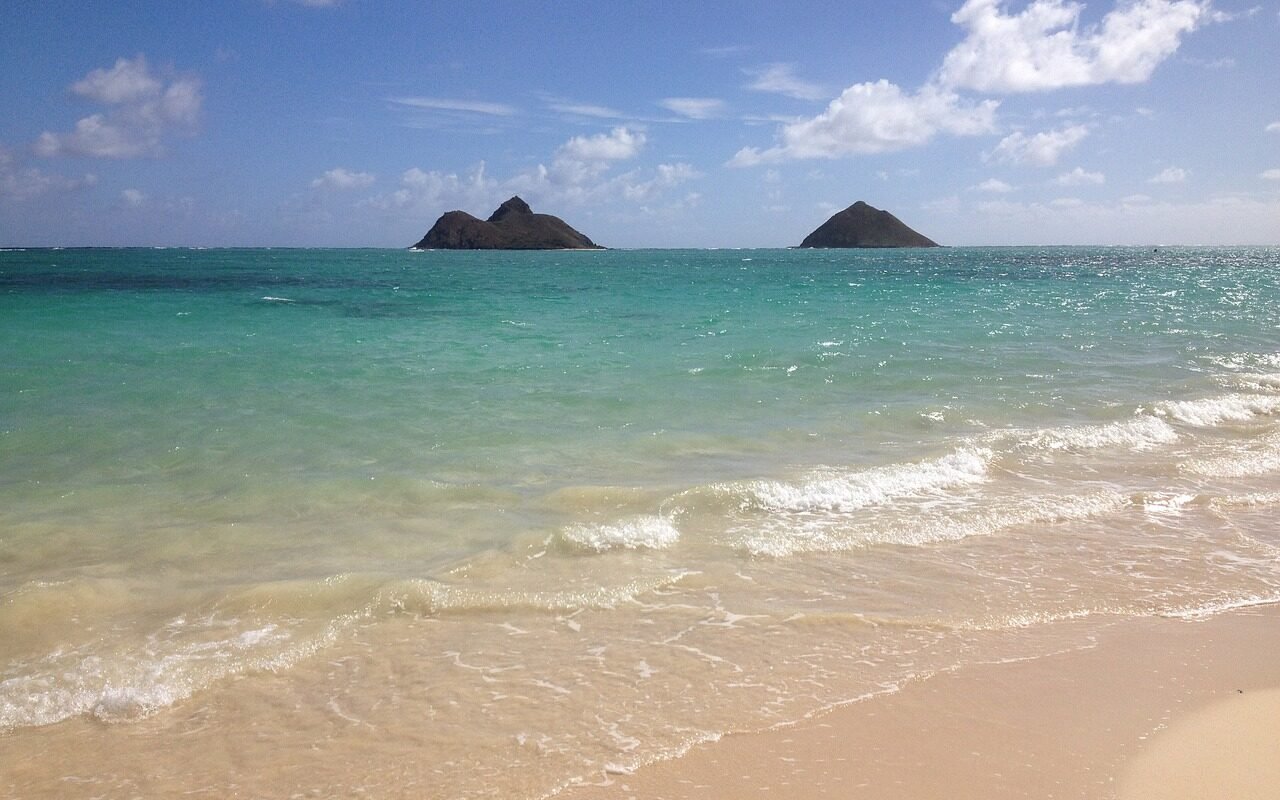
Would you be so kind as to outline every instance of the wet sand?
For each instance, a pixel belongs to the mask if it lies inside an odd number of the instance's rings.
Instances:
[[[732,736],[694,748],[682,758],[650,765],[630,775],[614,775],[607,786],[580,786],[561,795],[570,800],[633,798],[870,798],[887,800],[933,798],[1112,798],[1116,800],[1219,797],[1280,798],[1280,607],[1258,607],[1197,620],[1151,619],[1118,622],[1100,633],[1092,647],[1028,661],[971,666],[918,681],[895,693],[855,703],[787,728]]]

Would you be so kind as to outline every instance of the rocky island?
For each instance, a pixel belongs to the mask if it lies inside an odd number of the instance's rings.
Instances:
[[[416,250],[437,249],[496,249],[519,250],[570,249],[603,249],[559,218],[551,215],[534,213],[528,204],[518,196],[514,196],[502,204],[487,220],[483,221],[463,211],[457,210],[447,212],[441,216],[423,238],[411,248]]]
[[[862,201],[858,201],[849,207],[835,214],[805,238],[799,248],[886,248],[909,247],[938,247],[938,244],[907,226],[890,213],[873,207]]]

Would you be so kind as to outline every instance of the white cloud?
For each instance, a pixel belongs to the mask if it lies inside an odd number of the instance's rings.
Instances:
[[[757,69],[745,70],[747,74],[753,76],[754,80],[748,84],[746,88],[757,91],[775,93],[803,100],[820,100],[829,96],[826,90],[817,85],[798,78],[794,73],[794,65],[783,63],[772,63]]]
[[[572,137],[558,151],[559,157],[583,162],[625,160],[636,156],[645,143],[646,137],[642,131],[634,131],[624,126],[619,126],[606,133],[589,136]]]
[[[613,176],[608,174],[615,164],[636,157],[646,142],[644,132],[618,126],[608,133],[570,138],[554,152],[549,166],[541,163],[502,181],[488,177],[483,162],[468,175],[411,168],[402,174],[398,190],[366,199],[360,205],[387,212],[428,216],[449,208],[460,208],[478,211],[492,207],[513,194],[519,194],[536,207],[543,204],[554,207],[623,200],[642,204],[658,198],[674,188],[703,175],[686,163],[660,164],[651,170],[637,169]],[[683,202],[688,204],[697,193],[692,193]]]
[[[550,167],[541,164],[531,170],[527,170],[502,183],[504,194],[515,193],[555,205],[577,205],[598,204],[620,199],[636,202],[646,202],[687,181],[701,177],[701,173],[687,163],[661,164],[651,171],[638,169],[611,177],[605,177],[609,165],[601,161],[596,169],[567,169],[563,161],[555,160]]]
[[[1138,83],[1148,80],[1156,68],[1178,50],[1184,35],[1215,19],[1211,0],[1120,0],[1097,24],[1081,25],[1084,3],[1067,0],[1032,0],[1016,13],[1006,13],[1006,0],[967,0],[950,19],[966,30],[966,39],[949,52],[933,78],[911,95],[885,80],[850,86],[816,118],[786,121],[773,148],[742,147],[728,163],[735,167],[787,159],[825,157],[886,152],[922,145],[939,133],[969,135],[992,132],[998,100],[978,102],[962,99],[955,90],[967,89],[990,93],[1030,92],[1107,83]],[[1017,132],[1005,138],[986,157],[1009,163],[1050,165],[1089,133],[1087,126],[1077,125],[1032,136]],[[821,96],[819,87],[797,81],[789,64],[774,64],[752,73],[756,79],[748,88],[813,99]]]
[[[1006,193],[1014,191],[1014,187],[1007,183],[998,179],[992,178],[979,183],[971,188],[975,191],[997,193]]]
[[[1053,116],[1064,119],[1069,118],[1095,118],[1099,116],[1099,112],[1087,105],[1082,105],[1074,107],[1062,108],[1055,112]]]
[[[1051,166],[1056,163],[1061,155],[1075,146],[1089,134],[1089,129],[1082,125],[1074,125],[1065,128],[1042,132],[1029,136],[1019,131],[1007,136],[998,143],[993,151],[984,155],[985,160],[1022,165]]]
[[[619,183],[619,189],[622,196],[632,201],[647,201],[661,194],[666,190],[673,188],[688,181],[702,177],[701,173],[687,163],[678,163],[674,164],[661,164],[657,166],[651,178],[641,180],[633,173],[622,177],[625,179]]]
[[[1211,18],[1213,22],[1230,22],[1242,19],[1252,18],[1262,11],[1262,6],[1254,6],[1242,12],[1229,12],[1216,9],[1212,9]]]
[[[119,59],[111,69],[96,69],[71,86],[73,93],[109,107],[108,111],[78,119],[73,131],[65,133],[43,132],[33,146],[37,154],[47,157],[70,155],[112,158],[129,158],[158,155],[165,135],[176,132],[190,132],[197,122],[202,103],[199,80],[191,77],[177,77],[166,82],[152,73],[143,54],[133,59]]]
[[[91,100],[108,105],[140,101],[159,94],[162,87],[161,82],[151,74],[144,57],[140,56],[133,60],[120,58],[110,70],[104,68],[91,71],[86,77],[72,85],[72,91]]]
[[[743,148],[728,162],[732,166],[745,166],[791,159],[826,158],[896,151],[924,144],[937,134],[972,135],[990,132],[994,127],[994,113],[998,103],[990,100],[976,104],[966,103],[953,93],[928,86],[911,95],[884,79],[874,83],[862,83],[849,87],[818,116],[784,125],[779,134],[780,144],[768,149]]]
[[[390,103],[409,108],[470,113],[497,116],[512,116],[520,112],[515,107],[501,103],[460,99],[403,96],[387,98]]]
[[[1280,168],[1266,170],[1260,174],[1260,177],[1265,180],[1273,180],[1280,181]]]
[[[21,202],[50,193],[72,191],[96,184],[98,178],[90,173],[78,178],[71,178],[54,174],[50,174],[34,168],[21,168],[13,155],[7,148],[0,146],[0,201],[12,201]]]
[[[436,211],[442,206],[455,207],[480,207],[490,204],[499,192],[498,183],[488,178],[485,172],[485,164],[481,161],[469,175],[424,170],[414,167],[407,170],[401,175],[400,188],[390,193],[371,198],[360,203],[382,211],[405,211],[424,214]]]
[[[644,132],[618,126],[608,133],[587,137],[573,137],[554,152],[550,166],[541,164],[510,179],[504,185],[512,191],[546,199],[554,203],[577,205],[602,202],[619,198],[635,202],[646,202],[687,181],[701,177],[701,173],[688,164],[660,164],[651,171],[638,169],[610,177],[606,175],[615,163],[635,158],[647,142]]]
[[[673,97],[662,100],[659,105],[673,112],[691,119],[708,119],[722,115],[725,110],[725,104],[723,100],[712,98]]]
[[[1233,69],[1238,65],[1236,59],[1229,57],[1221,57],[1223,58],[1211,59],[1188,58],[1184,59],[1185,63],[1211,70],[1222,69]]]
[[[375,176],[367,172],[350,171],[342,167],[338,167],[327,171],[320,177],[313,180],[310,185],[314,189],[326,189],[341,190],[367,188],[375,182]]]
[[[1163,170],[1148,180],[1148,183],[1157,184],[1172,184],[1185,182],[1190,174],[1188,170],[1177,167],[1168,167]]]
[[[1157,66],[1176,51],[1183,37],[1208,19],[1210,8],[1209,0],[1129,0],[1107,13],[1098,25],[1082,27],[1079,19],[1085,5],[1067,0],[1035,0],[1017,14],[1004,14],[1003,0],[968,0],[950,19],[968,30],[967,38],[946,56],[937,76],[942,85],[988,92],[1026,92],[1109,83],[1141,83],[1149,78]]]
[[[135,188],[128,188],[121,191],[121,200],[127,207],[134,208],[140,207],[146,202],[147,198],[146,194],[140,190]]]
[[[133,128],[110,121],[102,114],[95,114],[77,121],[74,131],[69,133],[43,132],[34,145],[37,154],[47,157],[63,155],[79,155],[112,158],[130,158],[146,155],[156,147],[159,141],[152,137],[137,135]]]
[[[1280,133],[1280,121],[1276,121],[1269,124],[1264,128],[1265,132],[1274,133]]]
[[[1060,186],[1100,185],[1105,183],[1105,175],[1100,172],[1089,172],[1080,167],[1077,167],[1072,170],[1062,174],[1053,180],[1053,184]]]
[[[572,115],[603,119],[621,119],[626,116],[621,112],[611,108],[599,105],[576,103],[554,100],[550,100],[547,105],[551,110]]]

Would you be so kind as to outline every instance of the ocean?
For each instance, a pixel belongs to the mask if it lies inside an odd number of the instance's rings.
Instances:
[[[1280,597],[1280,248],[1030,248],[859,251],[763,250],[532,252],[415,252],[388,250],[8,250],[0,258],[0,797],[547,797],[574,783],[600,783],[728,733],[780,726],[962,665],[1030,658],[1089,646],[1102,628],[1139,617],[1199,618]]]

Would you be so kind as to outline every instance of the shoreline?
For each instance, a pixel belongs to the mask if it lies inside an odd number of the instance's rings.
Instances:
[[[575,800],[852,797],[885,800],[916,798],[1109,798],[1116,800],[1198,797],[1196,785],[1231,786],[1231,798],[1275,797],[1280,791],[1280,767],[1257,762],[1280,744],[1280,713],[1280,605],[1235,609],[1204,619],[1149,618],[1119,621],[1099,631],[1092,646],[1023,661],[969,665],[906,685],[897,692],[847,704],[789,726],[753,733],[734,733],[693,747],[681,757],[648,765],[631,774],[610,776],[602,785],[580,785],[561,792],[557,797]]]

